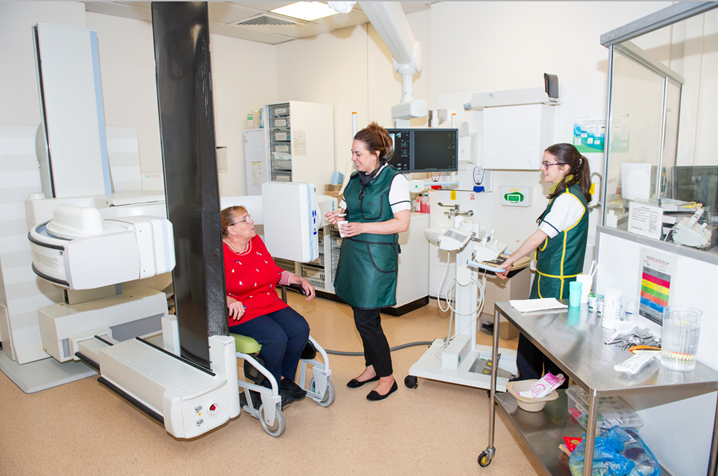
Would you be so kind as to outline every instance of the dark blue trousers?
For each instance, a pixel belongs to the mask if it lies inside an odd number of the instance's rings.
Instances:
[[[296,377],[297,369],[301,354],[307,344],[310,332],[309,325],[302,316],[289,307],[272,313],[257,317],[239,325],[229,327],[230,332],[254,338],[262,347],[259,356],[265,361],[265,366],[273,375],[279,385],[282,376],[294,381]]]

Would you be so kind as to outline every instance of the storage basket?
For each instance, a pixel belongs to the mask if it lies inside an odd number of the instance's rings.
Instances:
[[[279,258],[275,258],[274,260],[277,265],[278,266],[283,269],[290,272],[295,273],[296,269],[295,262],[293,261],[288,260]]]
[[[323,289],[325,288],[325,273],[323,269],[313,266],[305,264],[301,264],[301,276],[305,278],[314,286]]]

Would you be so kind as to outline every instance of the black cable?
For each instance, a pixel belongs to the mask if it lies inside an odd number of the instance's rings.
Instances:
[[[394,351],[413,346],[425,345],[430,346],[434,341],[422,341],[420,342],[416,342],[404,344],[390,348],[390,351]],[[364,356],[364,352],[355,352],[337,351],[326,349],[324,350],[328,354],[348,356]]]

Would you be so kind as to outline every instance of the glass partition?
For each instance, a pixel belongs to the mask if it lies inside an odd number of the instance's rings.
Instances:
[[[715,104],[718,87],[715,76],[718,59],[718,40],[713,32],[718,31],[718,15],[712,10],[654,29],[638,36],[627,35],[625,41],[609,44],[609,74],[607,143],[603,205],[603,225],[711,254],[713,261],[718,255],[718,144],[716,129],[718,110]],[[695,222],[691,220],[697,211],[699,216]]]

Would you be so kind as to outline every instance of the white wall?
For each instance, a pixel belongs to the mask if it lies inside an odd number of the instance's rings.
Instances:
[[[246,181],[243,134],[247,126],[247,113],[277,100],[277,83],[276,50],[274,46],[212,34],[210,38],[210,45],[212,56],[213,86],[216,146],[227,146],[228,172],[219,174],[220,196],[238,196],[246,194]]]

